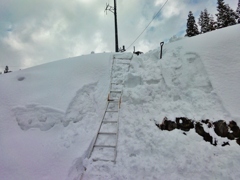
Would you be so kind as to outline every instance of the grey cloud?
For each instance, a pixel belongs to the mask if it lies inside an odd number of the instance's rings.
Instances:
[[[112,6],[114,0],[50,0],[33,0],[29,1],[23,0],[0,0],[0,66],[11,65],[27,67],[73,56],[90,53],[92,51],[98,52],[109,51],[114,51],[114,20],[113,15],[110,11],[106,16],[104,13],[105,3],[109,1]],[[208,8],[211,14],[215,14],[217,0],[202,0],[197,2],[190,0],[174,1],[170,0],[157,18],[135,44],[136,47],[143,51],[147,51],[158,46],[159,42],[169,38],[181,31],[185,31],[186,21],[188,13],[191,9],[196,15],[205,8]],[[166,0],[118,0],[118,18],[119,46],[129,46],[142,31],[151,20],[154,15]],[[224,0],[235,10],[238,0]]]

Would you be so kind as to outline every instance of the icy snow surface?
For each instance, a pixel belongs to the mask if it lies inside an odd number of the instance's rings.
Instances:
[[[0,109],[0,179],[7,180],[22,180],[29,179],[40,180],[65,179],[69,180],[78,179],[152,179],[184,180],[189,179],[236,179],[240,178],[239,165],[240,158],[239,147],[235,141],[229,141],[230,146],[220,146],[215,147],[206,142],[192,130],[183,135],[182,131],[176,130],[170,132],[158,130],[154,122],[161,122],[165,116],[171,119],[182,116],[196,120],[200,120],[208,118],[213,121],[221,119],[228,121],[234,119],[240,126],[240,92],[240,59],[240,42],[239,25],[231,27],[164,45],[162,61],[159,57],[159,49],[133,58],[128,72],[123,71],[119,68],[114,69],[115,73],[121,73],[125,80],[119,120],[120,121],[117,163],[95,162],[86,158],[91,143],[96,133],[103,114],[109,89],[112,54],[96,54],[63,60],[0,76],[0,96],[1,100]],[[127,58],[129,54],[116,54],[115,58],[122,59]]]

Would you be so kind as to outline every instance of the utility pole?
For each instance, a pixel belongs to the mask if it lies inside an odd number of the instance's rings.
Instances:
[[[117,19],[117,5],[116,0],[114,0],[114,10],[115,24],[115,51],[118,52],[119,51],[118,42],[118,34]]]
[[[114,0],[114,7],[113,7],[108,4],[106,4],[106,8],[105,10],[107,14],[107,11],[111,11],[114,15],[115,29],[115,51],[118,52],[119,52],[118,39],[118,35],[117,20],[117,5],[116,0]]]

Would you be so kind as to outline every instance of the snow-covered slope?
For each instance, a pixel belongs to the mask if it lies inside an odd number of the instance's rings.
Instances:
[[[75,163],[78,162],[78,158],[83,156],[95,134],[95,129],[98,128],[98,123],[101,119],[104,107],[110,81],[110,76],[111,54],[93,54],[95,55],[84,56],[63,60],[12,73],[6,74],[0,76],[0,97],[1,101],[0,108],[0,180],[35,179],[35,180],[46,179],[63,179],[75,173]]]
[[[133,60],[132,69],[128,76],[137,76],[141,78],[142,82],[145,86],[138,86],[141,92],[131,88],[132,93],[141,93],[143,101],[156,102],[155,107],[161,111],[161,119],[166,116],[173,115],[173,117],[180,116],[187,116],[196,119],[209,118],[214,120],[224,118],[228,120],[234,119],[240,122],[240,103],[239,105],[240,98],[239,94],[240,82],[238,79],[240,76],[240,52],[239,31],[240,25],[226,28],[191,38],[186,38],[180,41],[168,44],[163,48],[163,59],[159,61],[159,50],[154,50],[140,57]],[[139,101],[140,94],[138,94],[136,99]],[[155,110],[151,114],[156,114]],[[152,96],[147,95],[151,92]],[[146,97],[150,98],[148,101]],[[147,89],[149,86],[149,92]],[[156,113],[159,116],[159,112]]]
[[[112,54],[96,54],[63,60],[12,73],[0,75],[0,96],[1,100],[0,109],[0,179],[6,180],[43,179],[79,179],[84,171],[83,179],[200,179],[237,179],[240,175],[238,170],[240,161],[239,148],[235,141],[229,141],[230,146],[223,147],[219,144],[215,147],[205,141],[192,130],[183,135],[182,131],[176,130],[169,132],[159,130],[154,123],[162,121],[165,116],[171,119],[182,116],[197,120],[207,119],[214,120],[223,119],[227,121],[234,119],[240,126],[239,97],[240,81],[236,78],[240,77],[240,42],[239,25],[231,27],[164,45],[162,61],[159,57],[159,50],[154,50],[140,56],[134,56],[128,73],[116,68],[113,73],[122,73],[125,79],[120,115],[120,124],[117,163],[96,162],[86,159],[86,154],[94,137],[103,114],[109,87]],[[226,138],[219,138],[218,141],[228,141]],[[215,137],[215,132],[208,132]]]

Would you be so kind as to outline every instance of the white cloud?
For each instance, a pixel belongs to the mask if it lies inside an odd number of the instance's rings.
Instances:
[[[104,12],[106,1],[113,5],[113,0],[71,0],[67,1],[63,0],[34,0],[30,1],[22,0],[0,0],[0,55],[1,59],[0,64],[0,68],[6,65],[13,66],[31,66],[73,56],[84,54],[88,54],[92,51],[99,52],[115,51],[114,38],[114,15],[110,12],[106,15]],[[185,0],[177,1],[169,0],[164,8],[156,19],[152,23],[135,44],[137,49],[145,52],[151,49],[158,47],[160,42],[173,36],[181,31],[185,31],[186,21],[188,13],[191,9],[196,16],[206,7],[212,15],[216,13],[216,4],[217,0]],[[165,0],[117,0],[118,6],[118,22],[119,46],[125,45],[127,47],[134,41],[152,19],[155,14],[165,2]],[[238,0],[225,0],[235,11]],[[132,51],[132,47],[130,47],[129,51]]]

